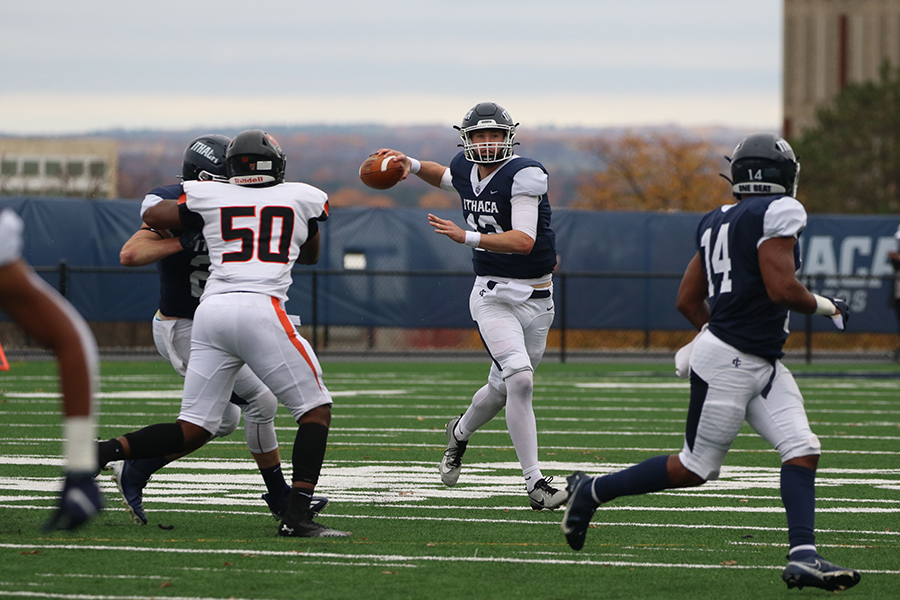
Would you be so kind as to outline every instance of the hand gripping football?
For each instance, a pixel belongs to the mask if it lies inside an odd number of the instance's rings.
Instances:
[[[359,175],[362,182],[367,186],[374,189],[381,190],[389,189],[399,182],[403,174],[403,167],[401,161],[395,156],[391,156],[377,155],[373,154],[366,159],[362,164],[359,171]]]

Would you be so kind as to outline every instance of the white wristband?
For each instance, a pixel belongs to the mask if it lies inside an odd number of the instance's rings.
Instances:
[[[471,231],[466,231],[464,245],[474,248],[478,247],[480,243],[482,234],[477,232]]]
[[[420,161],[416,159],[409,157],[410,165],[410,174],[416,174],[420,171],[421,165]]]
[[[816,300],[817,306],[816,311],[812,314],[819,315],[832,316],[837,312],[837,308],[833,302],[827,298],[817,294],[813,294]]]

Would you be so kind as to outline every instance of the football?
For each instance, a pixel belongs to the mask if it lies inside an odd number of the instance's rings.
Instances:
[[[359,171],[359,175],[362,182],[367,186],[374,189],[381,190],[389,189],[399,182],[403,174],[403,167],[401,161],[394,156],[370,155],[362,164]]]

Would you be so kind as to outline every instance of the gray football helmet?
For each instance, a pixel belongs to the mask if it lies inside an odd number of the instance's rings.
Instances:
[[[796,197],[800,166],[790,145],[782,137],[769,133],[757,133],[747,137],[737,145],[731,158],[731,172],[734,194],[787,194]]]
[[[503,107],[491,102],[481,102],[468,111],[464,117],[460,126],[454,126],[459,132],[466,158],[473,162],[483,164],[491,164],[503,161],[513,156],[514,139],[518,123],[514,123],[509,114]],[[473,132],[487,129],[504,131],[504,140],[500,142],[494,142],[486,144],[474,144],[471,138]]]

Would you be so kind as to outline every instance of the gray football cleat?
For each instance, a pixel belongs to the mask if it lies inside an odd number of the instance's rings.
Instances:
[[[554,510],[564,504],[568,498],[568,494],[566,490],[559,490],[549,485],[553,478],[550,476],[539,480],[532,491],[528,494],[531,507],[534,510]]]
[[[466,449],[467,441],[463,441],[457,440],[453,432],[456,425],[459,421],[461,417],[456,417],[448,422],[446,427],[447,443],[447,448],[444,452],[439,468],[442,481],[446,486],[454,486],[458,481],[461,469],[462,459]]]
[[[807,586],[816,587],[830,591],[842,591],[850,588],[858,584],[861,578],[859,571],[835,565],[817,555],[803,560],[790,561],[782,574],[782,578],[790,589],[796,587],[800,589]]]

